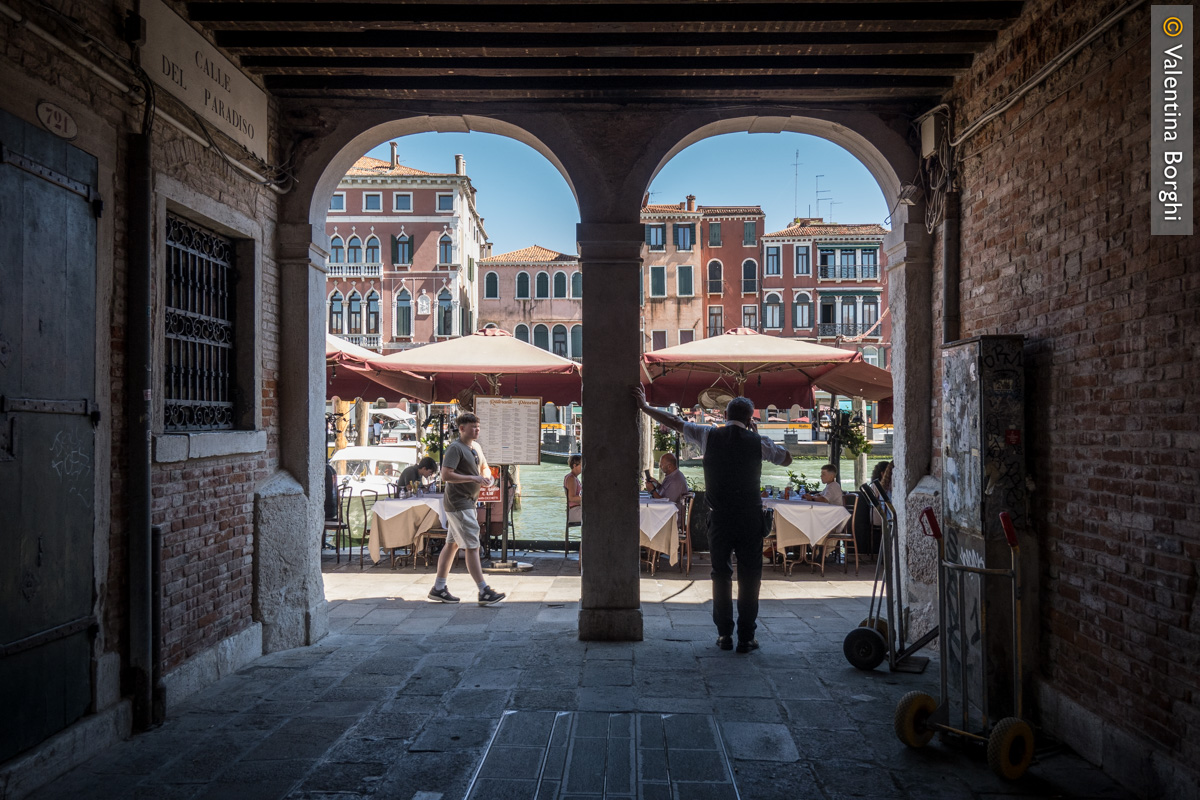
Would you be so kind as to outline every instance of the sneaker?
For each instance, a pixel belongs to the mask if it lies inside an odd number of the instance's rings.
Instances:
[[[505,593],[499,593],[490,587],[488,587],[478,593],[478,603],[485,606],[494,605],[502,601],[506,595]]]
[[[439,590],[434,588],[430,590],[427,597],[429,602],[456,603],[460,602],[460,598],[453,596],[445,587]]]
[[[716,646],[719,648],[726,651],[733,649],[733,644],[732,637],[727,635],[723,635],[717,637]]]
[[[739,641],[736,648],[736,652],[741,653],[748,653],[759,648],[759,644],[755,638],[748,641]]]

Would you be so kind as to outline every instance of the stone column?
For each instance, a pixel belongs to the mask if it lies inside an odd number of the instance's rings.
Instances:
[[[580,640],[637,641],[643,640],[638,561],[638,411],[630,390],[639,380],[640,345],[638,283],[644,228],[639,224],[584,223],[577,226],[582,266],[589,278],[582,302],[584,337],[584,468],[587,475],[587,492],[583,518],[582,551],[583,564],[579,633]]]
[[[326,252],[312,243],[312,225],[279,226],[279,328],[280,344],[278,381],[280,470],[259,488],[255,496],[254,619],[262,623],[264,653],[311,644],[323,637],[328,629],[318,542],[322,523],[325,451],[323,317]]]

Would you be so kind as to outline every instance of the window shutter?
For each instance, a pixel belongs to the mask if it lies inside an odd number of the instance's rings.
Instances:
[[[695,247],[698,241],[696,235],[697,225],[694,223],[688,225],[690,236],[690,241],[693,247]]]
[[[652,243],[651,236],[651,230],[652,226],[648,224],[644,225],[645,231],[645,242],[648,247]]]
[[[391,241],[391,263],[396,264],[400,263],[399,252],[399,241],[397,236],[393,235],[390,237]]]

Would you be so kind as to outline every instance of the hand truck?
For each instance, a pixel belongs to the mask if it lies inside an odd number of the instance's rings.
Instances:
[[[894,712],[894,728],[897,736],[905,744],[913,748],[925,746],[936,732],[970,741],[986,743],[988,766],[1003,779],[1016,780],[1024,774],[1031,763],[1034,751],[1034,736],[1032,728],[1022,717],[1023,686],[1021,636],[1021,594],[1020,547],[1010,515],[1006,511],[1000,514],[1001,525],[1010,548],[1011,569],[985,569],[946,562],[944,555],[944,541],[932,509],[926,506],[920,517],[925,534],[937,540],[939,559],[938,571],[940,628],[947,631],[946,608],[947,577],[952,571],[964,577],[956,582],[958,607],[963,608],[965,576],[977,575],[982,588],[983,576],[997,576],[1011,579],[1013,676],[1013,700],[1015,715],[991,724],[988,715],[986,688],[982,694],[980,729],[971,731],[969,718],[967,653],[968,639],[966,626],[959,624],[957,633],[962,656],[960,669],[962,720],[957,726],[951,724],[946,667],[949,653],[948,635],[940,640],[941,670],[940,703],[927,694],[917,691],[908,693],[901,699]],[[986,603],[980,603],[980,670],[986,676]]]
[[[886,656],[891,672],[922,673],[927,666],[930,658],[913,655],[937,637],[939,630],[936,626],[910,645],[905,646],[908,630],[907,613],[899,583],[902,578],[899,549],[896,545],[894,524],[895,510],[875,484],[865,483],[860,488],[861,494],[879,514],[882,520],[881,548],[877,560],[868,615],[844,640],[843,652],[851,665],[863,671],[874,670]]]

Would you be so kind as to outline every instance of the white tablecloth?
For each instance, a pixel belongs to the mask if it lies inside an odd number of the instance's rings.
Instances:
[[[851,516],[843,506],[816,502],[764,499],[762,504],[775,510],[775,534],[778,548],[819,544],[827,535],[840,529]]]
[[[435,527],[447,527],[442,494],[427,494],[412,498],[379,500],[374,504],[369,549],[373,561],[378,562],[380,550],[413,545],[420,535]]]
[[[668,555],[670,565],[677,565],[679,542],[677,517],[679,508],[671,501],[663,499],[644,498],[639,501],[639,523],[640,545]]]

